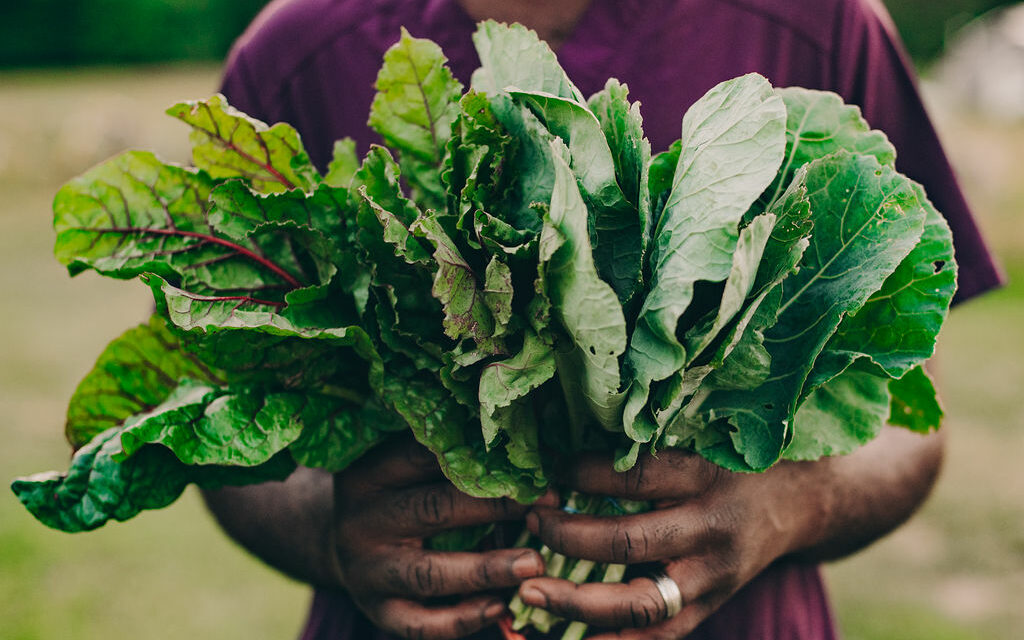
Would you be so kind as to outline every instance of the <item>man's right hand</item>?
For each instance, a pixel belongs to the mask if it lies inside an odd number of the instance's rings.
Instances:
[[[443,552],[424,549],[424,539],[453,528],[522,519],[528,508],[508,499],[476,499],[460,492],[443,476],[434,455],[411,439],[386,443],[334,477],[334,533],[338,578],[358,606],[376,626],[402,637],[429,640],[458,639],[495,623],[506,614],[505,599],[493,591],[515,587],[527,579],[544,575],[544,564],[538,552],[528,549],[505,549],[483,552]],[[444,596],[464,596],[456,600],[436,601]],[[547,496],[540,501],[558,501]]]

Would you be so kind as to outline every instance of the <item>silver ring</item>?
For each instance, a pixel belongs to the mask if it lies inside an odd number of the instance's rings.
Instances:
[[[683,604],[682,594],[677,583],[663,571],[659,570],[652,573],[649,577],[653,581],[661,596],[666,606],[666,618],[669,619],[674,617],[681,611]]]

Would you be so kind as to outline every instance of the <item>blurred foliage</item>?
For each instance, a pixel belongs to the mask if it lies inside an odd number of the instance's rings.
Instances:
[[[988,11],[999,7],[1018,4],[1019,0],[883,0],[890,12],[909,53],[919,66],[926,66],[937,59],[943,52],[949,35],[973,19]]]
[[[215,60],[224,57],[232,42],[268,0],[32,0],[28,2],[5,2],[0,21],[0,67],[57,66],[97,64],[149,63],[182,60]]]

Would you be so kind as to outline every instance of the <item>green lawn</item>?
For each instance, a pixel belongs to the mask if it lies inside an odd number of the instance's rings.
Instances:
[[[1008,288],[956,310],[944,335],[940,360],[950,436],[948,465],[935,496],[913,522],[871,549],[828,570],[846,640],[1010,640],[1024,630],[1024,613],[1017,600],[1024,591],[1024,475],[1016,457],[1024,448],[1024,414],[1017,396],[1024,377],[1024,253],[1024,226],[1016,221],[1024,205],[1024,184],[1017,159],[1024,144],[1024,126],[1002,127],[965,118],[942,118],[945,137],[985,225],[1014,279]],[[72,281],[51,257],[50,200],[60,183],[102,158],[130,146],[154,149],[171,159],[185,160],[187,131],[160,111],[177,100],[205,96],[215,88],[217,69],[0,73],[0,300],[0,440],[0,479],[67,467],[68,450],[61,437],[64,403],[107,341],[147,316],[151,303],[142,285],[101,280],[86,274]],[[33,521],[9,492],[0,496],[0,635],[4,640],[218,638],[294,638],[308,602],[308,590],[269,571],[227,542],[204,513],[198,495],[190,491],[170,509],[146,513],[126,525],[114,524],[92,533],[72,536],[51,531]]]

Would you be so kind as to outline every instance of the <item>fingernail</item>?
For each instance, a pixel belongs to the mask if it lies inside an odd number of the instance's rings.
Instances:
[[[532,534],[537,535],[539,534],[539,518],[535,512],[529,512],[526,516],[525,520],[527,528]]]
[[[544,566],[539,557],[533,553],[526,553],[515,560],[512,565],[512,570],[514,575],[519,578],[530,578],[540,576],[544,574]]]
[[[525,585],[520,587],[519,594],[523,602],[530,606],[541,607],[541,608],[545,607],[547,603],[547,599],[542,591],[530,585]]]
[[[506,611],[505,605],[499,601],[495,601],[486,607],[484,614],[485,618],[490,619],[498,618],[504,615]]]

